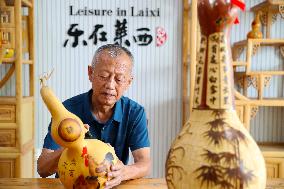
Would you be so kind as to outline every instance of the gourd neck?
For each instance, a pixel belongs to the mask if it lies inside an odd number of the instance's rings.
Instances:
[[[196,72],[193,105],[193,109],[220,109],[229,110],[234,109],[234,91],[231,53],[231,50],[227,35],[227,32],[217,32],[219,33],[214,33],[207,36],[202,36],[201,38],[200,49],[197,57]]]
[[[86,152],[87,148],[87,145],[85,140],[80,141],[82,142],[78,141],[74,144],[71,146],[67,147],[68,151],[68,153],[75,154],[83,155],[88,152]]]

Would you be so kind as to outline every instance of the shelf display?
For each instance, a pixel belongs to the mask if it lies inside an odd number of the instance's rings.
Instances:
[[[4,86],[11,77],[15,75],[15,96],[0,96],[0,174],[0,178],[5,177],[11,178],[15,177],[20,178],[30,178],[34,176],[34,71],[33,20],[33,1],[14,0],[11,4],[7,5],[4,0],[0,0],[0,41],[2,64],[9,64],[10,67],[4,77],[0,78],[0,89]],[[29,92],[28,96],[23,96],[23,88],[28,87],[23,84],[23,66],[28,66],[29,81]],[[22,11],[28,4],[28,14],[25,19]],[[23,57],[23,51],[28,53],[29,59],[24,61]],[[22,27],[23,21],[21,20],[27,20],[26,24]],[[28,40],[25,44],[22,40],[22,39]],[[27,48],[23,48],[24,43]]]

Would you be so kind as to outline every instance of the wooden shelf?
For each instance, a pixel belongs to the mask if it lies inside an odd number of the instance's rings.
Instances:
[[[14,64],[15,62],[15,58],[5,58],[2,60],[2,64]],[[25,64],[33,64],[33,60],[22,60],[22,63]]]
[[[250,41],[253,44],[258,44],[262,46],[280,46],[284,45],[284,39],[247,39],[249,40],[244,40],[234,43],[233,48],[239,47],[243,47],[247,46]]]
[[[275,71],[257,71],[251,70],[251,65],[253,64],[252,57],[257,54],[258,50],[263,46],[279,48],[282,56],[284,59],[284,39],[270,39],[270,31],[271,25],[276,21],[276,17],[279,12],[284,19],[284,0],[264,0],[263,2],[251,8],[255,15],[259,14],[261,22],[266,28],[266,39],[249,39],[240,41],[233,44],[232,51],[233,62],[233,66],[243,66],[246,68],[241,72],[237,72],[238,70],[234,69],[234,75],[236,79],[235,81],[242,90],[242,94],[235,90],[235,98],[236,110],[240,119],[249,131],[250,125],[250,120],[256,116],[260,106],[280,107],[284,106],[284,98],[264,98],[264,89],[269,86],[272,77],[277,76],[284,77],[284,71],[279,70]],[[264,156],[267,170],[267,176],[275,178],[284,178],[284,144],[266,143],[258,144],[263,155]],[[257,91],[257,98],[248,98],[248,86],[253,86]],[[244,52],[245,60],[239,60],[240,55]]]
[[[29,0],[21,0],[23,8],[24,7],[28,7],[32,8],[33,6],[32,2]],[[10,6],[14,6],[14,4],[15,0],[5,0],[6,4],[6,5]]]
[[[15,58],[3,58],[2,60],[2,64],[11,64],[15,62]]]
[[[275,106],[273,107],[280,106],[284,106],[284,98],[262,98],[261,100],[254,98],[252,98],[244,97],[248,99],[247,101],[245,100],[235,100],[236,105],[241,106],[245,105],[258,106]]]
[[[23,60],[23,62],[22,60],[23,64],[33,64],[33,60]]]
[[[16,129],[17,128],[17,124],[15,123],[4,123],[0,122],[0,128],[3,129]]]
[[[22,0],[22,4],[25,6],[32,8],[33,6],[31,2],[32,1],[26,0]]]
[[[21,153],[19,149],[15,147],[0,147],[1,157],[1,158],[5,158],[5,155],[3,154],[6,154],[6,158],[11,158],[11,154],[13,158],[14,155],[15,157],[15,158],[21,155]]]
[[[33,6],[34,0],[7,0],[3,0],[1,6],[11,12],[8,15],[10,21],[13,20],[13,22],[9,22],[14,30],[10,32],[13,37],[10,41],[14,42],[11,48],[13,48],[17,55],[12,58],[3,59],[3,64],[11,64],[11,65],[5,76],[0,80],[0,89],[11,78],[12,74],[15,74],[15,89],[16,93],[15,96],[0,96],[0,157],[0,167],[5,167],[5,169],[0,169],[0,177],[33,177],[34,175],[34,134],[34,70],[34,8]],[[29,66],[28,72],[29,76],[28,85],[27,85],[30,96],[23,96],[23,93],[26,82],[23,82],[23,69],[22,70],[24,63]],[[27,15],[23,13],[23,7],[28,7]],[[24,42],[27,42],[27,46],[28,48],[23,51]],[[27,53],[30,60],[24,60],[26,53]],[[27,28],[22,26],[25,21]],[[26,41],[19,40],[25,37]],[[3,28],[8,27],[8,22],[6,27],[3,24]],[[27,35],[23,37],[23,32]],[[11,173],[7,174],[8,169]]]
[[[238,61],[234,61],[232,65],[235,66],[247,66],[247,63],[246,62]]]
[[[259,145],[260,149],[265,156],[271,156],[275,158],[280,157],[284,158],[284,144],[280,145],[282,144],[268,144],[270,145],[265,144],[261,144]]]
[[[276,76],[280,75],[278,76],[284,75],[284,71],[252,71],[248,73],[246,73],[246,75],[251,76],[259,75],[263,75],[266,76],[264,75],[272,76]]]
[[[272,24],[276,21],[277,15],[279,12],[281,15],[283,19],[284,17],[284,1],[282,0],[265,0],[265,1],[259,4],[258,4],[251,8],[251,12],[252,10],[256,15],[259,11],[262,24],[267,27],[266,36],[266,38],[270,38],[270,29]]]
[[[14,96],[0,96],[0,104],[16,104],[16,97]],[[26,96],[22,98],[22,102],[25,103],[31,102],[34,101],[34,97],[30,96]]]
[[[263,9],[280,10],[278,9],[279,5],[284,5],[284,4],[283,0],[266,0],[261,3],[256,5],[251,8],[251,11],[255,12]]]
[[[246,39],[248,40],[244,40],[234,43],[232,48],[233,60],[236,62],[238,62],[238,60],[242,52],[246,49],[246,58],[244,62],[241,64],[246,63],[246,72],[247,74],[251,73],[251,62],[252,56],[256,54],[258,50],[261,46],[267,46],[280,47],[280,52],[283,57],[284,57],[284,39]]]

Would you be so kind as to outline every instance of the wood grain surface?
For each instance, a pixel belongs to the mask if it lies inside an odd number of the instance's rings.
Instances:
[[[35,178],[0,178],[0,189],[54,189],[64,189],[63,185],[61,184],[59,179]],[[165,179],[136,179],[138,180],[133,180],[125,182],[115,188],[117,189],[167,189]],[[284,179],[269,179],[267,183],[267,188],[265,189],[284,189]]]

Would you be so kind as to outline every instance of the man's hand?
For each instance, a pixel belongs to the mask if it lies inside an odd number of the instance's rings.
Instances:
[[[119,161],[114,165],[111,165],[109,170],[108,167],[110,167],[103,164],[97,167],[96,172],[100,172],[106,174],[107,178],[108,176],[108,181],[106,182],[105,189],[109,189],[118,185],[123,181],[134,179],[141,178],[149,174],[151,162],[150,157],[150,150],[149,146],[144,148],[138,149],[132,152],[134,160],[134,164],[130,165],[124,165],[123,162]]]
[[[110,170],[111,171],[107,173],[108,180],[105,184],[105,189],[109,189],[120,184],[121,182],[125,180],[124,177],[125,173],[124,172],[126,168],[126,166],[120,161],[118,161],[115,165],[111,165]]]
[[[118,185],[124,180],[123,175],[124,175],[123,171],[126,166],[119,160],[115,165],[106,164],[108,163],[105,161],[103,162],[95,169],[96,173],[101,175],[102,176],[104,175],[108,177],[108,181],[105,184],[105,189],[108,189]],[[92,161],[91,161],[89,165],[91,175],[94,175],[94,167]]]
[[[45,148],[43,148],[41,154],[38,159],[37,162],[37,170],[40,176],[44,178],[49,176],[57,172],[58,166],[58,162],[61,155],[64,150],[64,148],[61,148],[57,150],[53,150]]]
[[[88,124],[84,124],[84,128],[85,127],[87,131],[85,132],[88,132],[90,127]]]
[[[120,161],[118,161],[115,165],[111,165],[108,161],[104,161],[96,167],[96,164],[91,156],[88,156],[89,160],[89,172],[91,176],[97,175],[102,176],[107,176],[108,178],[108,180],[105,185],[105,189],[108,189],[118,185],[123,181],[123,171],[125,167],[125,165]]]

